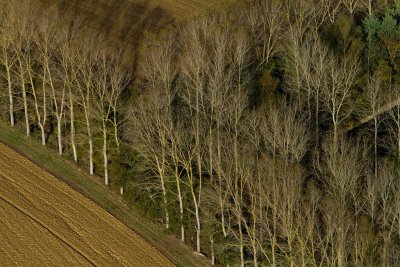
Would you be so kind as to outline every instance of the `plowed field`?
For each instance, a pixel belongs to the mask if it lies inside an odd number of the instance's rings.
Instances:
[[[130,229],[91,201],[11,149],[0,143],[0,266],[153,266],[174,266],[153,247]]]

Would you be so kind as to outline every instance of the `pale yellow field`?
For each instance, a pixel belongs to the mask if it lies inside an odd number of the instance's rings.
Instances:
[[[166,258],[126,226],[88,199],[9,148],[0,143],[0,266],[152,266],[173,266]]]

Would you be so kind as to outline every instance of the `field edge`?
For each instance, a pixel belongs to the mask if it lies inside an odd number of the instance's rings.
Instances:
[[[96,176],[91,176],[87,174],[80,168],[70,161],[60,156],[50,148],[42,146],[39,142],[23,135],[17,128],[13,128],[0,121],[0,142],[9,147],[22,156],[26,158],[73,189],[92,201],[128,227],[161,253],[174,264],[178,266],[211,266],[204,257],[196,256],[192,249],[182,243],[175,237],[166,234],[159,225],[149,219],[142,216],[134,216],[135,209],[128,206],[122,198],[101,183],[102,179]]]

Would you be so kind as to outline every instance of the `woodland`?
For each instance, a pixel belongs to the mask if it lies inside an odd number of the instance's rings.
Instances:
[[[86,27],[85,21],[65,12],[42,5],[39,0],[6,1],[1,9],[0,46],[0,112],[2,120],[75,162],[89,173],[99,175],[111,190],[118,191],[130,205],[136,206],[200,255],[208,258],[211,264],[231,266],[400,266],[400,1],[380,0],[250,0],[238,1],[147,35],[132,61],[131,44],[111,42],[93,27]]]

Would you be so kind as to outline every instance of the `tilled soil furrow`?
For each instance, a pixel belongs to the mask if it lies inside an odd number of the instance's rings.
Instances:
[[[51,260],[53,266],[71,266],[75,265],[84,266],[92,266],[85,259],[64,243],[52,235],[49,231],[13,206],[0,199],[0,207],[5,211],[4,215],[0,220],[0,226],[2,230],[0,233],[0,246],[7,256],[5,257],[0,256],[0,266],[11,266],[15,265],[22,266],[43,266],[46,258],[48,257],[48,249],[60,252],[57,254],[53,254]],[[30,257],[25,257],[25,255],[30,255]],[[6,265],[4,262],[10,262]]]
[[[35,217],[25,210],[16,206],[12,203],[10,202],[6,199],[0,196],[0,199],[17,210],[30,219],[45,229],[53,236],[61,242],[63,243],[81,256],[86,260],[93,266],[97,265],[94,260],[91,259],[82,252],[77,248],[71,244],[66,240],[58,235],[58,234],[45,224],[36,219]]]
[[[11,183],[2,190],[8,190],[8,194],[13,194],[22,190],[24,191],[24,195],[30,199],[25,198],[26,203],[21,205],[29,205],[29,203],[38,203],[30,207],[35,210],[34,214],[42,220],[47,221],[55,229],[59,230],[58,234],[63,237],[67,236],[76,243],[79,248],[85,249],[92,258],[96,258],[99,263],[105,264],[110,256],[118,254],[118,251],[113,251],[113,247],[109,247],[102,240],[112,241],[114,238],[116,243],[119,243],[115,236],[108,233],[119,232],[121,224],[109,224],[110,231],[104,232],[102,228],[93,228],[87,229],[80,226],[87,219],[93,221],[97,224],[107,224],[107,218],[101,218],[91,210],[97,207],[94,205],[86,208],[81,202],[77,201],[78,197],[74,197],[70,198],[68,203],[61,203],[53,198],[50,203],[46,201],[48,195],[46,190],[42,190],[43,187],[52,187],[52,195],[63,195],[63,191],[70,188],[61,189],[52,185],[49,186],[47,181],[42,176],[32,173],[32,169],[21,166],[17,169],[24,170],[28,173],[30,178],[22,181],[23,186],[14,187]],[[12,170],[9,165],[0,161],[0,169],[6,170],[0,177],[10,177]],[[64,214],[70,214],[73,216],[64,216],[71,218],[68,220],[63,220]],[[54,206],[50,209],[43,209],[42,206]],[[63,183],[59,182],[60,187],[65,186]],[[12,158],[8,158],[8,162],[12,162]],[[97,239],[97,236],[102,237],[102,239]],[[35,194],[31,194],[28,192],[35,192]],[[4,180],[3,184],[8,182]],[[60,213],[63,214],[60,219]],[[2,155],[5,159],[7,156]]]
[[[0,143],[0,194],[0,198],[14,206],[14,212],[23,213],[27,218],[48,231],[58,243],[58,247],[69,247],[78,255],[87,259],[87,264],[103,266],[173,266],[169,261],[150,245],[119,221],[88,199],[14,151]],[[62,252],[44,248],[40,251],[34,251],[35,243],[40,241],[38,237],[30,238],[10,223],[12,216],[8,215],[1,224],[7,225],[12,236],[19,240],[31,240],[32,244],[26,247],[21,253],[20,258],[27,259],[29,255],[44,259],[45,264],[41,266],[49,265],[52,254]],[[12,250],[12,246],[4,244],[6,239],[0,239],[0,248],[8,248],[4,251]],[[10,259],[5,252],[0,254],[0,262]],[[24,225],[24,229],[29,229],[29,225]],[[5,213],[11,213],[8,209]]]

